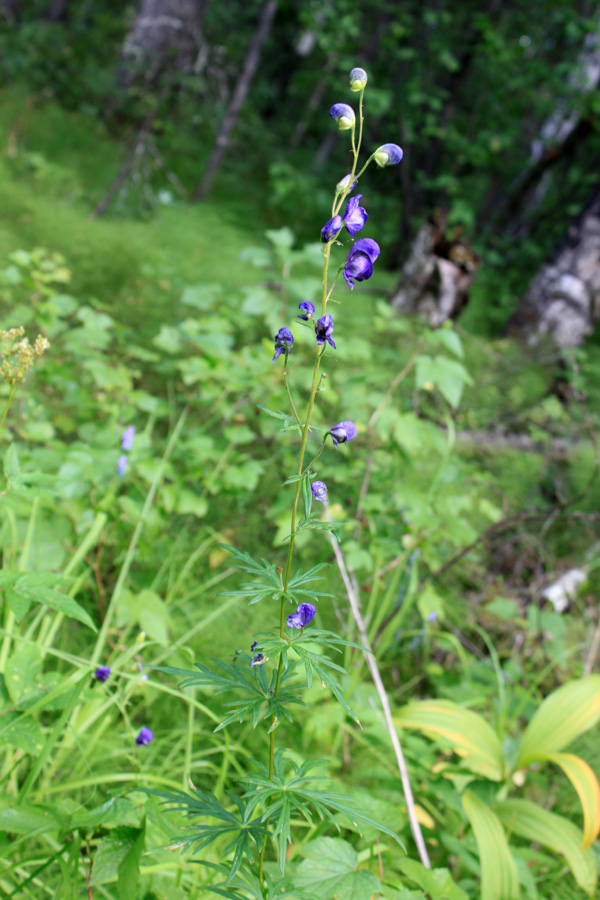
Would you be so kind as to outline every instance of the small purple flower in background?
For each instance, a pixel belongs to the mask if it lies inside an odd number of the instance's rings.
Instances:
[[[315,481],[311,483],[311,489],[313,496],[316,501],[323,502],[327,501],[328,495],[327,488],[325,483],[321,481]]]
[[[126,428],[122,435],[122,449],[127,452],[131,451],[136,431],[135,426],[130,426]]]
[[[365,226],[366,222],[369,217],[364,208],[358,205],[363,195],[360,194],[348,200],[343,218],[343,222],[352,238],[353,236]]]
[[[322,345],[327,342],[335,349],[336,345],[332,338],[332,334],[334,325],[332,315],[327,314],[315,322],[316,341],[318,345]]]
[[[366,71],[359,67],[355,67],[349,72],[350,86],[350,90],[353,92],[357,92],[363,90],[366,86],[368,79]]]
[[[101,666],[96,669],[94,673],[94,677],[97,681],[104,682],[108,680],[111,671],[109,666]]]
[[[140,746],[149,744],[154,738],[153,732],[148,728],[144,726],[141,729],[136,739],[136,745]]]
[[[316,609],[314,605],[310,603],[301,603],[298,607],[297,611],[288,616],[286,624],[288,628],[302,629],[310,622],[316,613]]]
[[[348,255],[343,271],[343,275],[346,282],[351,289],[354,287],[355,281],[361,282],[370,278],[373,273],[373,264],[380,254],[380,248],[376,241],[368,238],[362,238],[355,242]]]
[[[336,215],[326,223],[321,230],[321,240],[326,243],[331,242],[342,228],[344,223],[340,215]]]
[[[388,143],[381,146],[374,152],[373,157],[378,166],[382,167],[399,164],[403,157],[403,149],[396,144],[392,143]]]
[[[330,110],[330,116],[337,122],[339,130],[348,130],[353,128],[355,124],[355,114],[353,109],[348,104],[342,103],[337,103],[332,106]]]
[[[339,423],[332,428],[330,432],[332,437],[335,449],[337,449],[338,444],[351,441],[357,436],[357,429],[353,422],[345,420]]]
[[[432,623],[438,620],[438,616],[437,612],[433,611],[426,616],[426,621]]]
[[[336,188],[336,193],[342,193],[347,190],[352,191],[356,187],[357,183],[357,179],[354,179],[351,185],[352,175],[349,173],[337,183]]]
[[[314,304],[309,301],[304,301],[299,304],[299,309],[305,311],[297,317],[303,320],[307,321],[312,318],[315,312],[315,308]]]
[[[126,455],[121,455],[117,462],[117,470],[119,477],[124,478],[128,463],[128,459]]]
[[[259,643],[256,641],[254,641],[251,646],[250,648],[251,652],[253,652]]]
[[[283,352],[289,353],[294,343],[294,338],[290,329],[284,327],[280,329],[275,337],[275,352],[272,361],[276,361]]]
[[[258,667],[262,667],[267,658],[261,653],[256,653],[253,657],[251,661],[251,668]]]

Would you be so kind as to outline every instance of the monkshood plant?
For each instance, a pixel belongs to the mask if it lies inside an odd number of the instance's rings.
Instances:
[[[255,635],[248,652],[237,651],[231,663],[216,660],[214,669],[197,663],[195,672],[160,666],[160,671],[183,676],[182,686],[199,686],[235,695],[216,730],[250,719],[255,728],[264,722],[267,729],[268,761],[252,763],[255,773],[233,780],[239,791],[229,794],[229,803],[224,807],[214,794],[192,788],[192,794],[151,791],[192,819],[206,821],[192,826],[179,844],[197,852],[219,840],[220,863],[200,861],[220,874],[224,880],[206,888],[229,898],[310,897],[302,883],[286,873],[286,857],[295,818],[309,822],[328,821],[338,829],[344,816],[359,831],[362,824],[396,837],[390,829],[355,807],[348,797],[335,793],[318,771],[327,763],[307,760],[301,764],[277,743],[277,729],[284,718],[291,722],[293,707],[304,706],[303,693],[315,680],[329,690],[350,717],[359,722],[345,698],[340,678],[346,672],[331,656],[345,646],[356,646],[333,632],[313,627],[317,603],[331,596],[314,588],[324,564],[301,570],[294,565],[294,550],[297,536],[308,529],[336,531],[336,525],[322,519],[312,506],[327,501],[327,483],[318,477],[317,465],[330,440],[335,450],[357,438],[357,426],[345,418],[325,430],[312,425],[319,390],[326,375],[320,373],[324,355],[336,349],[333,315],[327,310],[341,273],[349,289],[371,277],[381,249],[373,238],[355,238],[369,220],[356,186],[372,161],[381,168],[401,162],[403,151],[391,142],[376,149],[359,169],[363,127],[363,99],[368,75],[358,67],[350,73],[350,89],[358,94],[358,116],[347,103],[336,103],[329,112],[340,130],[349,132],[352,156],[351,170],[335,187],[330,220],[321,228],[324,262],[320,301],[302,300],[298,317],[305,327],[314,328],[314,360],[311,386],[304,416],[292,394],[290,380],[295,337],[288,324],[276,333],[273,363],[282,365],[282,377],[289,402],[289,413],[259,408],[284,423],[284,432],[295,432],[301,438],[296,471],[284,482],[293,489],[287,558],[283,567],[228,546],[234,565],[252,577],[234,592],[253,604],[261,601],[278,604],[277,629]],[[353,242],[330,277],[331,259],[346,232]],[[379,893],[381,886],[370,873],[362,872],[369,880],[367,896]],[[310,451],[313,435],[321,433],[320,444]],[[269,861],[275,855],[279,867]]]

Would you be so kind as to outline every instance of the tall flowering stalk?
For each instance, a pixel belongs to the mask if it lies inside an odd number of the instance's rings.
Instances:
[[[377,148],[358,170],[363,131],[363,101],[367,78],[365,71],[356,67],[350,74],[350,89],[358,94],[358,118],[352,106],[336,102],[329,112],[341,131],[349,131],[352,154],[352,169],[335,187],[330,219],[321,229],[324,262],[319,312],[311,300],[300,302],[298,318],[314,329],[315,349],[312,383],[304,417],[300,416],[289,386],[289,361],[296,349],[291,324],[282,326],[275,336],[273,364],[283,365],[283,379],[292,414],[301,436],[296,472],[285,482],[294,486],[286,564],[281,568],[229,547],[234,563],[253,578],[232,593],[244,595],[251,604],[274,597],[279,600],[279,631],[256,634],[249,653],[237,652],[231,665],[217,660],[218,673],[198,664],[194,673],[165,667],[161,670],[184,676],[183,685],[213,686],[218,692],[233,691],[237,696],[217,730],[250,718],[255,728],[263,720],[268,726],[268,764],[260,767],[258,772],[236,780],[246,788],[242,797],[231,795],[239,816],[224,809],[213,795],[195,790],[193,796],[153,791],[192,817],[221,821],[221,826],[203,825],[197,833],[181,842],[200,850],[225,833],[234,838],[221,851],[228,861],[215,867],[226,877],[223,883],[213,886],[217,893],[232,897],[273,897],[289,890],[292,879],[285,875],[287,845],[291,840],[292,814],[329,820],[337,827],[339,815],[346,816],[357,829],[364,823],[396,837],[386,826],[373,820],[321,783],[324,779],[311,773],[320,763],[305,762],[301,767],[287,757],[284,749],[276,749],[276,730],[284,716],[292,721],[289,706],[301,704],[305,685],[317,677],[357,722],[334,675],[344,670],[329,657],[315,652],[314,641],[335,653],[343,646],[357,646],[331,632],[313,627],[317,601],[328,596],[312,588],[323,565],[304,571],[294,570],[294,552],[297,535],[305,529],[333,530],[334,526],[311,511],[313,502],[326,503],[329,491],[325,482],[316,479],[316,465],[330,437],[334,449],[355,439],[358,430],[352,421],[343,420],[327,429],[313,457],[307,462],[309,440],[324,355],[335,348],[333,316],[326,311],[341,273],[349,289],[370,278],[381,248],[373,238],[355,238],[370,218],[360,203],[363,194],[352,195],[371,161],[382,167],[400,162],[403,150],[393,143]],[[334,275],[330,275],[331,256],[345,230],[352,241]],[[276,877],[267,864],[267,851],[271,845],[277,850],[280,874]],[[307,682],[297,677],[303,665]],[[269,414],[281,419],[282,413],[265,410]]]

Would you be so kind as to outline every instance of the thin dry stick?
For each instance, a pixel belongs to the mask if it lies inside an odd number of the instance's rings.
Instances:
[[[361,611],[358,593],[354,588],[348,572],[342,552],[334,536],[330,532],[329,537],[340,573],[346,589],[349,603],[360,634],[367,664],[379,696],[387,726],[396,757],[407,807],[408,815],[412,833],[422,864],[427,868],[431,868],[427,850],[416,814],[415,805],[408,772],[403,754],[392,717],[387,693],[383,684],[377,664],[372,653],[364,620]]]
[[[600,647],[600,622],[596,628],[588,656],[584,668],[584,676],[589,676],[592,672]]]

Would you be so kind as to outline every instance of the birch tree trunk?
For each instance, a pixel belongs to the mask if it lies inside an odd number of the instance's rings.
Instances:
[[[600,318],[600,183],[594,190],[581,214],[570,226],[565,237],[550,258],[536,275],[508,325],[508,332],[516,336],[523,335],[532,346],[539,342],[543,335],[549,335],[560,348],[579,346],[592,331],[595,319]]]
[[[258,24],[249,46],[245,61],[228,108],[222,123],[208,160],[202,181],[195,192],[194,199],[200,201],[204,199],[210,190],[219,169],[228,147],[232,133],[247,95],[259,63],[263,45],[271,29],[278,5],[278,0],[267,0],[262,7]]]
[[[140,10],[124,43],[119,75],[121,86],[127,86],[141,74],[146,82],[154,82],[167,64],[176,70],[185,71],[192,68],[201,40],[200,30],[203,16],[209,0],[141,0]]]

